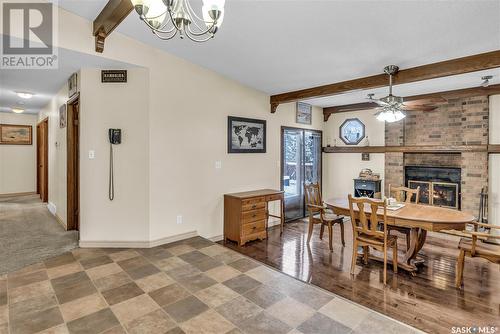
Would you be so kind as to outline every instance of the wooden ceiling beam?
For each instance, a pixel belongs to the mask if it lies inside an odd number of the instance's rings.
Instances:
[[[394,76],[394,83],[395,85],[408,83],[467,73],[500,67],[500,50],[490,52],[429,64],[401,70]],[[314,98],[329,96],[356,90],[371,89],[383,87],[388,85],[388,79],[386,74],[380,74],[372,76],[305,89],[270,96],[271,112],[274,113],[279,104]]]
[[[93,23],[93,36],[95,36],[95,51],[99,53],[103,53],[104,47],[105,39],[129,14],[133,10],[133,6],[130,0],[109,0],[105,7],[102,10]]]
[[[440,92],[424,94],[406,97],[404,97],[404,102],[409,102],[413,106],[418,105],[413,102],[421,102],[423,107],[431,106],[446,103],[450,100],[455,99],[465,98],[479,96],[487,96],[496,94],[500,94],[500,84],[492,85],[486,87],[476,87]],[[363,102],[365,103],[360,103],[345,105],[334,106],[323,108],[324,121],[326,122],[332,114],[352,111],[367,110],[371,110],[379,107],[376,103],[370,102]]]

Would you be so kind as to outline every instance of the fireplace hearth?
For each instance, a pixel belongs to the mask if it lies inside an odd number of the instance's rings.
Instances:
[[[405,184],[410,188],[415,189],[420,186],[420,203],[425,204],[456,209],[461,209],[461,168],[441,167],[411,166],[405,166]]]

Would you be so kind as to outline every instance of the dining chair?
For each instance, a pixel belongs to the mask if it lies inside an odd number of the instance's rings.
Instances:
[[[389,183],[389,198],[394,194],[397,202],[401,202],[419,204],[420,186],[414,189],[402,186],[392,187]],[[409,228],[394,226],[389,226],[389,231],[395,230],[405,235],[406,241],[406,246],[408,250],[410,247],[410,230]],[[414,201],[411,200],[414,198]]]
[[[304,184],[305,202],[309,217],[309,223],[307,243],[310,243],[314,225],[319,224],[321,225],[320,234],[320,240],[322,240],[325,226],[327,226],[329,235],[329,248],[331,252],[333,249],[332,243],[333,235],[333,226],[336,224],[340,224],[341,238],[342,245],[345,246],[344,233],[343,217],[335,215],[332,211],[327,209],[322,200],[320,185],[318,183]]]
[[[387,223],[387,205],[385,199],[383,202],[367,198],[353,198],[350,194],[348,197],[351,220],[351,224],[353,229],[353,251],[351,267],[351,275],[354,275],[354,270],[358,254],[358,246],[363,246],[363,262],[367,265],[369,254],[369,246],[383,252],[384,264],[383,279],[384,285],[386,285],[387,267],[387,256],[388,248],[392,248],[392,261],[394,274],[398,270],[397,247],[397,237],[389,234]],[[379,223],[383,223],[383,231],[378,230]],[[379,218],[380,210],[383,216]],[[358,211],[353,210],[355,205]]]
[[[455,284],[457,288],[461,288],[463,281],[463,274],[465,259],[466,256],[471,257],[479,257],[500,265],[500,245],[485,242],[481,239],[491,240],[493,239],[500,240],[500,234],[491,234],[492,230],[496,229],[500,230],[500,226],[477,222],[472,222],[473,227],[473,231],[463,231],[467,236],[461,238],[458,247],[460,251],[459,256],[457,260]],[[479,228],[482,228],[490,232],[479,231]]]

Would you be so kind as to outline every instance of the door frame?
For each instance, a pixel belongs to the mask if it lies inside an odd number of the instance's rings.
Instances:
[[[283,178],[284,176],[283,172],[284,158],[284,134],[285,130],[294,130],[309,131],[317,133],[320,135],[321,147],[321,151],[319,157],[320,188],[322,192],[323,188],[322,186],[323,180],[323,170],[322,166],[323,158],[322,160],[323,131],[314,129],[297,127],[285,126],[281,126],[280,137],[280,190],[284,191],[284,182]],[[283,202],[284,207],[283,212],[286,210],[285,205],[285,199]],[[305,217],[305,205],[304,208],[304,216],[301,218]],[[303,165],[302,168],[306,168]],[[303,154],[304,157],[304,151]]]
[[[48,116],[46,118],[37,123],[37,131],[36,166],[37,170],[36,174],[37,178],[36,185],[37,183],[37,194],[39,194],[42,202],[48,202],[48,163],[49,165],[48,156]],[[43,159],[43,165],[43,177],[40,173],[40,166]],[[40,149],[42,152],[43,158],[40,155]],[[43,131],[41,131],[41,127],[45,127]],[[42,180],[43,185],[39,185]]]
[[[80,157],[79,150],[80,128],[79,123],[80,97],[78,92],[76,95],[67,102],[67,184],[67,230],[75,230],[79,231],[80,224],[79,213],[80,202],[79,198],[80,182]],[[75,109],[75,105],[79,106]]]

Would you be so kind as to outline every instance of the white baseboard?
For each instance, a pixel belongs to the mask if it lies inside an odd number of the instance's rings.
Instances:
[[[154,247],[197,236],[199,234],[195,231],[188,232],[151,241],[90,241],[80,240],[79,245],[82,248],[150,248]]]
[[[50,213],[55,216],[57,211],[56,205],[54,203],[50,202],[48,202],[47,207]]]
[[[224,236],[222,235],[218,235],[210,238],[207,239],[213,242],[217,242],[223,240],[224,238]]]

